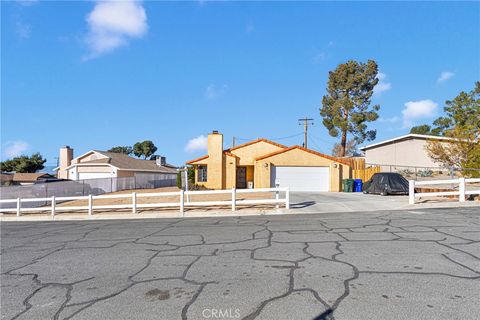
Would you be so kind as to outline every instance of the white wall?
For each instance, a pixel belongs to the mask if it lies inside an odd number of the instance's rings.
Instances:
[[[440,164],[433,162],[431,158],[429,157],[425,148],[427,144],[427,141],[422,139],[408,139],[410,140],[401,141],[379,146],[366,150],[365,153],[366,163],[373,164],[403,166],[430,167],[439,167]]]

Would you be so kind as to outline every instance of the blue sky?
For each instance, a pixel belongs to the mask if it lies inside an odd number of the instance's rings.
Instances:
[[[445,100],[453,98],[462,90],[471,90],[480,74],[480,3],[414,2],[399,3],[379,2],[158,2],[149,1],[128,3],[13,1],[1,2],[1,159],[23,153],[41,152],[53,166],[61,146],[70,144],[78,155],[91,149],[104,150],[117,145],[130,145],[145,139],[153,140],[168,161],[177,165],[203,154],[204,136],[214,129],[223,133],[227,148],[233,135],[242,139],[291,137],[277,141],[286,145],[301,144],[303,139],[297,119],[306,116],[314,118],[315,125],[311,127],[309,147],[328,154],[337,139],[330,137],[321,122],[318,110],[326,87],[328,72],[349,59],[364,61],[375,59],[379,65],[381,80],[373,101],[381,105],[380,120],[369,126],[377,129],[377,141],[407,133],[411,125],[427,123],[441,114]]]

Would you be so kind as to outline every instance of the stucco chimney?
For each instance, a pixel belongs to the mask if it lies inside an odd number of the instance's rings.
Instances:
[[[216,189],[222,189],[223,173],[223,135],[215,130],[210,134],[208,136],[208,177],[209,187]]]
[[[71,163],[73,158],[73,149],[68,146],[64,147],[60,148],[59,157],[59,163],[58,178],[65,179],[69,178],[68,177],[68,172],[64,169],[69,166],[70,166]]]

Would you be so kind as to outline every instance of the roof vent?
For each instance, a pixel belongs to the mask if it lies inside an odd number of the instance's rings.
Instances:
[[[218,134],[218,130],[213,130],[212,133],[214,134]]]

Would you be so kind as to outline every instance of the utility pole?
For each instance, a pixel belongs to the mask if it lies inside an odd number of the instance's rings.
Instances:
[[[232,148],[235,147],[236,143],[236,138],[234,137],[232,137]]]
[[[308,138],[308,125],[314,125],[313,120],[314,119],[305,117],[306,118],[298,119],[299,123],[299,125],[302,125],[303,123],[304,129],[304,141],[303,146],[304,148],[308,148],[307,140]]]

